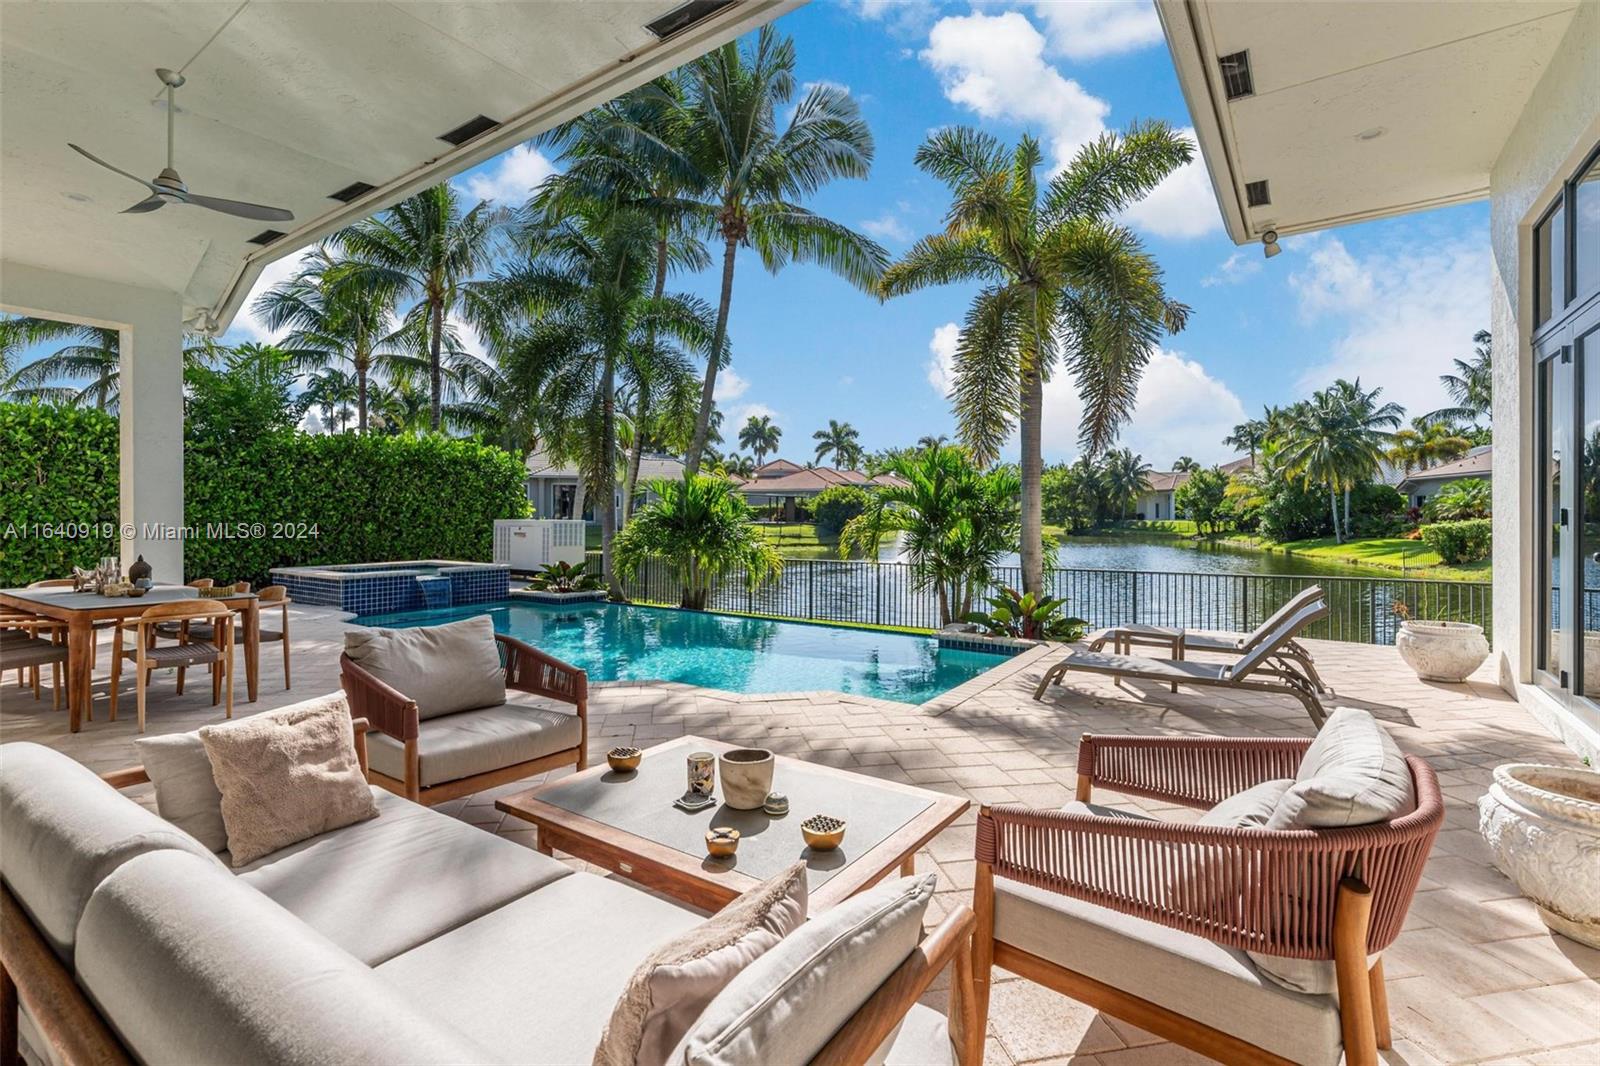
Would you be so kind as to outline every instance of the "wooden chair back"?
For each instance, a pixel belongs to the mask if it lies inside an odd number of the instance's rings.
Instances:
[[[279,585],[269,585],[261,588],[257,593],[258,602],[263,605],[268,604],[282,602],[287,600],[287,590],[285,586]]]
[[[200,589],[208,589],[214,586],[214,579],[206,578],[192,580],[186,583],[188,587]]]

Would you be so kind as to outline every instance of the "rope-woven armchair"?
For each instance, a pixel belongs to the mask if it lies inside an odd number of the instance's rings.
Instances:
[[[341,684],[349,701],[352,717],[367,719],[373,731],[385,734],[404,745],[404,778],[398,779],[368,767],[371,782],[414,801],[433,805],[570,764],[581,770],[587,767],[587,673],[508,635],[495,634],[505,673],[507,691],[525,693],[573,705],[578,723],[578,739],[574,745],[542,756],[443,783],[423,786],[421,775],[421,718],[417,702],[361,667],[344,654],[340,656]]]
[[[1113,987],[1038,956],[1038,944],[1007,943],[995,937],[995,878],[1007,879],[1213,941],[1223,947],[1292,959],[1333,960],[1339,996],[1339,1027],[1347,1063],[1356,1066],[1377,1062],[1377,1048],[1390,1046],[1381,958],[1369,968],[1368,961],[1397,937],[1444,813],[1436,778],[1425,762],[1408,756],[1417,802],[1414,810],[1388,822],[1340,829],[1274,830],[1193,825],[1095,813],[1079,807],[1060,811],[1011,806],[983,807],[978,818],[975,964],[980,1022],[987,1017],[990,970],[996,964],[1203,1054],[1226,1061],[1287,1062],[1286,1057],[1140,997],[1137,989]],[[1087,805],[1094,785],[1194,808],[1206,808],[1256,783],[1294,777],[1310,740],[1165,737],[1085,737],[1080,742],[1077,799]]]

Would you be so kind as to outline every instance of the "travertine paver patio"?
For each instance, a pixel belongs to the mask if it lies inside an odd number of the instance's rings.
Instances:
[[[1471,1062],[1600,1063],[1600,953],[1548,933],[1532,908],[1491,865],[1476,830],[1476,802],[1497,763],[1516,760],[1572,763],[1574,758],[1489,680],[1489,666],[1465,686],[1419,683],[1388,648],[1309,641],[1338,702],[1366,707],[1386,723],[1404,750],[1425,756],[1439,773],[1447,805],[1446,820],[1403,933],[1385,957],[1396,1042],[1389,1063]],[[1175,694],[1149,685],[1132,694],[1096,678],[1074,681],[1040,704],[1029,698],[1044,665],[1061,651],[1029,652],[923,708],[831,693],[742,696],[672,684],[596,685],[592,699],[591,757],[624,740],[643,746],[688,732],[761,745],[862,772],[962,794],[979,803],[1015,802],[1057,807],[1071,798],[1077,738],[1084,732],[1310,735],[1311,727],[1298,703],[1276,697]],[[1197,1057],[1037,986],[998,974],[987,1049],[988,1063],[1071,1062],[1115,1066],[1196,1061]],[[9,676],[0,692],[0,739],[45,742],[102,771],[135,763],[131,697],[117,723],[106,721],[104,650],[96,677],[95,719],[77,736],[67,733],[66,716],[18,689]],[[344,622],[328,610],[295,608],[292,619],[295,689],[285,693],[276,646],[263,649],[261,701],[237,708],[242,715],[334,690]],[[939,874],[938,909],[969,897],[973,874],[974,817],[970,814],[933,841],[918,858],[919,868]],[[174,697],[170,675],[155,682],[148,711],[151,732],[189,730],[220,718],[207,702],[209,685],[193,685],[185,697]],[[511,787],[452,802],[442,809],[485,829],[530,846],[532,831],[494,810],[493,799]]]

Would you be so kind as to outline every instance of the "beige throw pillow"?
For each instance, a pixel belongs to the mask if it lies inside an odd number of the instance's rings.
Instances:
[[[291,844],[376,816],[379,811],[356,758],[350,713],[345,696],[339,693],[236,721],[201,728],[199,734],[211,762],[233,867],[240,867]]]
[[[664,1062],[717,994],[744,969],[805,921],[807,905],[806,865],[797,861],[789,869],[747,892],[700,925],[667,942],[646,958],[632,975],[607,1024],[593,1058],[594,1066],[651,1066]]]
[[[220,852],[228,848],[227,831],[221,813],[222,796],[213,779],[211,763],[198,731],[136,739],[135,744],[145,770],[155,788],[157,809],[161,817],[191,835],[212,852]]]
[[[1414,809],[1416,804],[1411,772],[1395,742],[1367,710],[1343,706],[1333,711],[1302,759],[1294,786],[1285,794],[1267,825],[1268,829],[1333,828],[1370,824],[1390,820]]]
[[[505,675],[491,619],[484,614],[444,625],[401,629],[355,627],[345,633],[345,653],[364,670],[416,702],[421,720],[460,711],[503,705],[506,701]]]

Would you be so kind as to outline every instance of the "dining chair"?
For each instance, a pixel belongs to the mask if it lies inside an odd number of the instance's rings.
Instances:
[[[57,710],[61,709],[62,685],[62,669],[68,658],[65,626],[57,620],[9,610],[0,615],[0,676],[6,670],[15,668],[23,688],[31,687],[35,700],[42,698],[41,668],[47,664],[51,667],[52,707]]]
[[[91,679],[98,652],[98,635],[100,631],[112,629],[116,623],[110,619],[91,623],[90,634],[89,661]],[[73,578],[46,579],[30,583],[26,588],[69,588],[75,585]],[[39,686],[38,667],[33,670],[33,685],[37,697]],[[63,633],[62,642],[66,644],[65,623],[54,620],[49,620],[61,627]],[[92,722],[92,699],[86,712],[86,719]]]
[[[288,606],[293,602],[287,595],[287,587],[280,585],[268,585],[259,590],[257,594],[257,601],[260,608],[264,609],[275,606],[279,608],[281,613],[280,629],[275,630],[262,625],[257,627],[258,642],[265,643],[274,641],[281,642],[283,650],[284,686],[286,690],[291,688],[290,641],[289,637]]]
[[[214,642],[214,633],[210,624],[205,622],[172,621],[159,623],[155,628],[155,636],[177,639],[180,644],[187,642],[191,634],[203,641]],[[188,583],[189,587],[199,589],[210,590],[216,587],[214,579],[201,579]],[[175,685],[177,694],[182,695],[185,687],[186,667],[179,666]],[[236,592],[250,592],[250,583],[246,581],[235,582],[232,589]]]
[[[134,664],[138,727],[140,733],[145,731],[147,691],[154,669],[210,666],[212,675],[212,706],[226,696],[226,717],[232,718],[234,673],[232,668],[233,612],[225,603],[184,600],[153,605],[137,618],[117,623],[112,664],[110,697],[111,720],[116,720],[122,661],[126,659]],[[153,639],[156,625],[168,621],[203,623],[208,626],[209,639],[201,639],[191,632],[186,640],[176,644],[156,645]],[[124,628],[134,629],[133,648],[124,648],[122,638]]]

